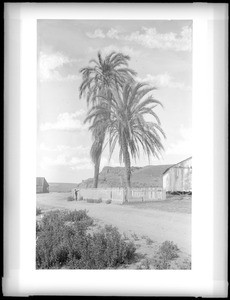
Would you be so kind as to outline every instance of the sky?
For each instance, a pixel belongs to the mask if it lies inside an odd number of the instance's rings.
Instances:
[[[123,20],[38,20],[37,26],[38,48],[38,87],[37,110],[37,176],[46,177],[48,182],[78,183],[85,179],[93,176],[93,165],[90,158],[90,149],[92,142],[91,134],[88,130],[89,125],[84,123],[88,108],[84,98],[79,99],[79,89],[82,79],[79,70],[88,65],[90,60],[97,57],[97,52],[101,51],[103,57],[112,51],[118,51],[130,56],[129,67],[137,72],[137,81],[146,82],[157,88],[153,93],[154,97],[163,104],[163,108],[157,106],[155,110],[161,121],[161,126],[166,135],[166,139],[161,138],[165,149],[159,159],[155,157],[148,158],[142,152],[138,161],[132,160],[132,166],[140,166],[166,164],[174,164],[191,156],[192,142],[192,20],[159,20],[155,21]],[[103,152],[101,162],[101,169],[105,166],[123,166],[119,161],[117,146],[110,161],[107,147]]]

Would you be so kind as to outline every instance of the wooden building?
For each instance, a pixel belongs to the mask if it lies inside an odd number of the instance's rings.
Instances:
[[[36,193],[49,193],[49,185],[44,177],[36,177]]]
[[[192,192],[192,157],[189,157],[189,158],[178,163],[168,168],[163,174],[163,187],[166,192]]]

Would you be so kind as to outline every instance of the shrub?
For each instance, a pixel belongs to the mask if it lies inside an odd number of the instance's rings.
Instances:
[[[83,197],[84,196],[80,196],[78,200],[80,201],[84,200]]]
[[[132,237],[135,241],[138,241],[139,239],[139,237],[134,233],[133,232]]]
[[[102,198],[98,198],[100,199],[96,199],[95,202],[96,203],[101,203],[102,202]]]
[[[92,240],[93,241],[91,257],[92,256],[91,264],[93,262],[92,266],[97,269],[106,268],[110,268],[118,266],[122,264],[128,263],[134,258],[134,254],[136,250],[135,245],[131,242],[126,242],[122,235],[118,231],[116,227],[106,225],[103,229],[93,235]]]
[[[135,250],[136,250],[134,244],[125,240],[115,227],[107,226],[92,234],[87,233],[87,228],[93,224],[92,219],[87,215],[86,211],[81,211],[63,212],[56,210],[45,215],[42,221],[42,225],[37,233],[36,258],[36,267],[39,269],[57,269],[61,268],[78,269],[98,269],[115,268],[122,264],[130,262],[134,258]]]
[[[171,263],[162,259],[156,258],[154,258],[153,261],[154,268],[159,270],[163,270],[170,269],[171,264],[169,264]]]
[[[178,257],[178,255],[177,253],[179,249],[178,249],[177,245],[172,242],[168,241],[164,241],[160,247],[159,252],[161,257],[167,260],[171,260]]]
[[[107,204],[111,204],[112,200],[109,199],[104,202]]]
[[[86,199],[87,203],[101,203],[102,201],[102,199],[100,198],[98,199]]]
[[[42,215],[42,211],[41,208],[38,208],[37,206],[36,211],[36,216],[40,215],[41,213]]]
[[[94,203],[94,199],[86,199],[86,202],[89,203]]]
[[[81,221],[86,219],[90,219],[91,218],[87,215],[87,211],[85,210],[74,210],[72,211],[64,211],[62,212],[62,216],[64,220],[65,221],[69,221],[74,222]]]
[[[67,201],[74,201],[74,198],[72,196],[68,196],[67,199]]]
[[[147,237],[146,240],[146,244],[148,245],[152,245],[154,242],[151,238]]]
[[[170,269],[172,260],[178,257],[178,255],[177,253],[179,250],[177,246],[177,245],[172,242],[168,241],[164,241],[160,246],[155,258],[153,260],[153,264],[156,270],[157,269]]]

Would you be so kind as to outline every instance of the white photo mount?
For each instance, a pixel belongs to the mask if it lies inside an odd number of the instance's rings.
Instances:
[[[143,4],[139,3],[107,4],[103,3],[93,4],[35,4],[23,3],[21,4],[5,4],[5,150],[4,247],[4,263],[3,294],[7,296],[24,295],[85,295],[140,296],[185,296],[226,297],[228,285],[227,280],[227,141],[227,85],[228,81],[227,76],[227,5],[198,3],[188,4]],[[193,188],[192,221],[192,271],[123,271],[111,270],[107,271],[63,270],[52,270],[44,271],[35,269],[35,260],[36,160],[36,135],[37,87],[37,20],[42,19],[110,19],[182,19],[193,20]]]

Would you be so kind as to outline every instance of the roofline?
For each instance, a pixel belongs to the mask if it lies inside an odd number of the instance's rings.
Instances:
[[[163,176],[166,172],[169,172],[167,171],[179,164],[192,158],[192,156],[190,156],[190,157],[179,162],[173,165],[167,169],[163,172]]]
[[[37,179],[39,179],[43,180],[43,183],[47,183],[48,187],[49,185],[49,184],[46,179],[45,177],[36,177],[36,180],[37,181]],[[35,184],[38,186],[41,186],[39,185]],[[42,183],[42,185],[43,185],[43,184]],[[37,182],[36,182],[36,183],[37,183]]]

